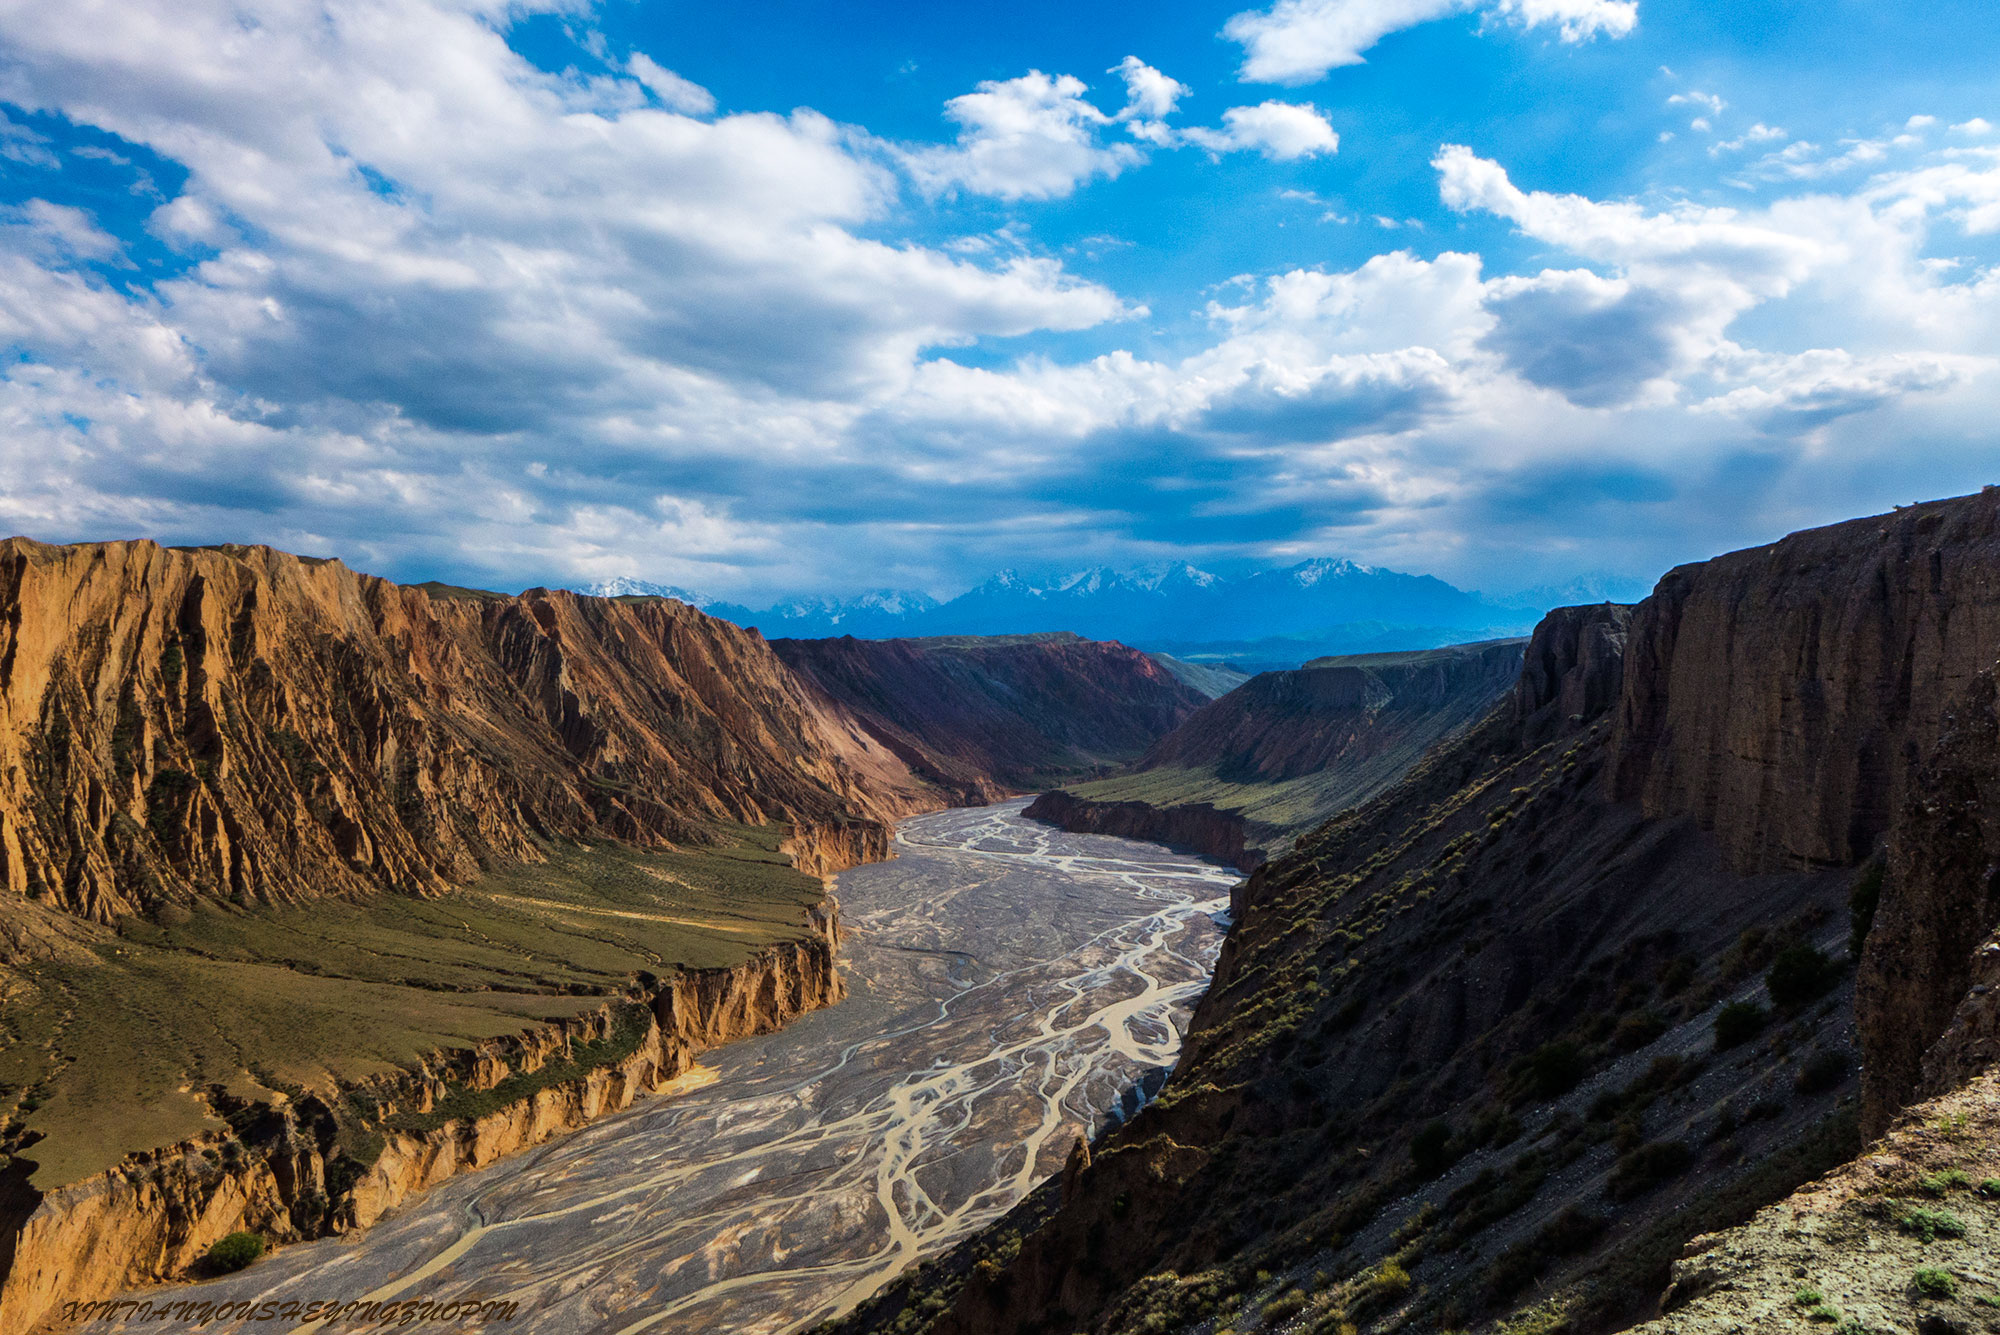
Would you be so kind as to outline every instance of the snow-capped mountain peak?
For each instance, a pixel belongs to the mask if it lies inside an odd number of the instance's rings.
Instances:
[[[1290,572],[1293,582],[1302,587],[1311,587],[1329,579],[1358,575],[1365,576],[1377,574],[1376,568],[1362,565],[1345,558],[1314,558],[1292,567]]]
[[[609,598],[630,596],[671,598],[698,608],[704,608],[719,601],[711,597],[674,586],[656,583],[625,576],[616,576],[584,585],[575,591],[591,596]]]

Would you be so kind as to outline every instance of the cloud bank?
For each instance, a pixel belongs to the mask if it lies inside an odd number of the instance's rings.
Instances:
[[[0,8],[0,99],[25,110],[0,126],[0,154],[53,180],[89,152],[173,164],[182,175],[131,228],[42,196],[0,212],[0,527],[55,539],[126,535],[268,541],[389,571],[514,584],[636,575],[733,596],[894,584],[950,589],[999,566],[1185,556],[1276,560],[1333,551],[1503,589],[1607,561],[1590,533],[1615,533],[1619,562],[1636,570],[1857,495],[1888,458],[1966,459],[1990,450],[2000,329],[2000,275],[1948,257],[1966,239],[2000,232],[2000,158],[1973,122],[1888,131],[1872,163],[1782,177],[1757,204],[1594,198],[1522,179],[1473,144],[1439,145],[1428,178],[1446,215],[1513,232],[1536,259],[1509,272],[1462,243],[1240,276],[1194,311],[1163,311],[1072,270],[1026,228],[994,236],[910,239],[933,201],[960,194],[1020,207],[1071,197],[1178,151],[1191,169],[1325,166],[1341,146],[1327,115],[1311,104],[1264,100],[1187,126],[1188,86],[1132,56],[1099,82],[1037,71],[980,85],[946,104],[939,143],[894,143],[812,111],[735,111],[643,51],[620,53],[596,73],[540,69],[508,45],[519,3],[189,0],[175,11]],[[1284,2],[1260,19],[1321,26],[1304,71],[1358,57],[1380,34],[1458,6]],[[1632,6],[1519,0],[1479,12],[1576,41],[1630,31]],[[119,149],[66,142],[47,118],[116,138]],[[1738,134],[1743,163],[1776,136]]]

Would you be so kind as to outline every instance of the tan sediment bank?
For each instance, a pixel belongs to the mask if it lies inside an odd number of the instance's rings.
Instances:
[[[296,1241],[366,1227],[408,1196],[616,1112],[688,1074],[701,1053],[729,1041],[769,1031],[844,995],[836,962],[837,910],[829,898],[800,940],[768,946],[738,967],[683,971],[574,1019],[467,1049],[438,1052],[413,1073],[354,1087],[300,1094],[287,1107],[250,1110],[257,1121],[237,1136],[213,1135],[130,1158],[114,1169],[43,1194],[31,1191],[24,1176],[9,1184],[16,1224],[0,1242],[11,1258],[0,1294],[0,1330],[25,1331],[60,1314],[63,1304],[188,1276],[210,1244],[244,1228],[278,1241]],[[364,1171],[346,1175],[334,1150],[380,1146]],[[570,1075],[563,1069],[595,1054],[608,1058]],[[534,1076],[561,1072],[545,1084]]]

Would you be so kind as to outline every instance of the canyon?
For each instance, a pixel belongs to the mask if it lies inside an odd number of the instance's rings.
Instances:
[[[1658,1330],[1790,1329],[1826,1317],[1792,1293],[1809,1281],[1869,1315],[1867,1330],[1986,1330],[1994,1280],[1978,1249],[1993,1227],[1990,1067],[1996,1052],[1992,674],[2000,649],[2000,492],[1993,490],[1810,532],[1670,572],[1642,603],[1557,610],[1536,629],[1515,684],[1479,721],[1440,742],[1394,785],[1304,834],[1233,896],[1234,924],[1162,1096],[1091,1145],[1086,1166],[831,1328],[846,1333],[1427,1330],[1612,1331],[1661,1317]],[[1927,1195],[1954,1220],[1930,1249],[1906,1221]],[[1929,1263],[1948,1277],[1918,1284],[1911,1269]]]
[[[282,1241],[355,1231],[424,1187],[546,1140],[682,1079],[696,1054],[838,1000],[836,911],[821,880],[887,854],[896,818],[1004,793],[1002,754],[1077,758],[1061,714],[1035,691],[1116,699],[1135,722],[1092,735],[1092,758],[1127,760],[1204,699],[1152,659],[1115,646],[1015,641],[981,657],[984,670],[1007,677],[1023,721],[981,716],[1005,741],[984,751],[894,702],[864,716],[785,664],[762,638],[674,601],[396,585],[324,560],[255,547],[168,549],[146,541],[54,547],[14,538],[0,545],[0,968],[6,1030],[1,1046],[0,1323],[24,1329],[70,1298],[184,1274],[213,1240],[242,1228]]]
[[[2000,1041],[2000,490],[1831,526],[1669,572],[1642,602],[1557,608],[1522,640],[1334,660],[1258,677],[1213,700],[1171,662],[1070,636],[767,642],[670,601],[402,588],[278,553],[8,547],[10,641],[0,649],[12,786],[0,788],[10,883],[0,975],[10,1016],[38,1016],[75,1052],[92,970],[139,988],[168,968],[284,967],[310,1008],[330,987],[406,986],[367,947],[392,939],[436,1007],[370,1061],[325,1062],[309,1079],[250,1060],[181,1090],[192,1131],[91,1164],[69,1120],[89,1090],[11,1034],[6,1314],[36,1319],[57,1309],[64,1258],[104,1251],[103,1286],[184,1276],[203,1239],[244,1221],[291,1245],[239,1277],[176,1292],[264,1297],[350,1275],[363,1296],[532,1297],[550,1330],[736,1329],[946,1335],[1407,1331],[1779,1330],[1804,1319],[1929,1333],[1985,1329],[2000,1292],[1979,1257],[2000,1223],[1990,1096]],[[1177,844],[1250,872],[1248,879],[1110,834]],[[243,999],[246,1042],[278,1021]],[[848,945],[821,883],[839,876]]]
[[[1090,641],[1069,633],[981,638],[778,640],[771,645],[780,661],[855,717],[873,741],[909,766],[913,773],[960,803],[975,803],[1103,772],[1146,748],[1209,702],[1206,696],[1157,659],[1119,644]]]
[[[536,1332],[677,1330],[780,1331],[851,1308],[901,1271],[1000,1215],[1063,1164],[1078,1143],[1136,1106],[1172,1063],[1187,1009],[1204,986],[1232,873],[1142,844],[1065,834],[1021,818],[1019,802],[915,817],[898,826],[896,857],[840,875],[847,997],[838,1005],[708,1053],[667,1098],[646,1100],[585,1130],[414,1198],[368,1233],[288,1247],[236,1277],[145,1294],[156,1306],[323,1299],[515,1302]],[[221,1320],[208,1330],[257,1330],[258,1322]]]

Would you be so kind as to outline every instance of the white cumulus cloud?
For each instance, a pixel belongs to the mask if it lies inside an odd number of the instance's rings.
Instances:
[[[1189,90],[1183,84],[1130,55],[1111,71],[1126,84],[1126,104],[1115,115],[1089,101],[1087,86],[1077,77],[1032,71],[1015,79],[988,82],[946,104],[946,115],[961,127],[955,144],[904,148],[900,160],[921,189],[932,195],[961,191],[1008,200],[1063,198],[1094,179],[1110,179],[1146,161],[1152,150],[1194,145],[1218,154],[1251,150],[1278,162],[1337,152],[1339,137],[1316,106],[1272,101],[1224,110],[1220,127],[1179,128],[1168,122]]]
[[[1337,152],[1339,138],[1322,113],[1313,105],[1267,101],[1258,105],[1230,108],[1224,112],[1220,129],[1189,128],[1182,135],[1189,142],[1216,152],[1253,149],[1274,160],[1285,161]]]
[[[1474,12],[1526,28],[1555,25],[1563,41],[1575,43],[1601,35],[1615,38],[1629,34],[1637,26],[1638,0],[1280,0],[1269,9],[1239,12],[1225,23],[1224,35],[1246,48],[1240,76],[1246,81],[1291,84],[1314,82],[1335,68],[1363,63],[1364,53],[1389,34],[1457,13]]]
[[[950,99],[945,114],[960,126],[956,145],[913,150],[905,156],[910,172],[924,188],[935,193],[957,188],[1005,200],[1062,198],[1093,177],[1112,177],[1143,160],[1144,154],[1130,143],[1102,143],[1098,131],[1113,119],[1086,99],[1087,85],[1072,75],[1052,76],[1033,70],[1015,79],[981,82],[975,92]]]

